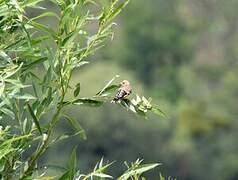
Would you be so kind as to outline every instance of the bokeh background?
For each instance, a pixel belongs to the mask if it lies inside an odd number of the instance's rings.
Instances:
[[[148,175],[152,179],[158,179],[159,172],[184,180],[238,180],[238,145],[237,141],[238,133],[238,25],[238,0],[132,0],[117,20],[114,39],[103,48],[90,58],[91,64],[74,73],[72,83],[81,82],[81,96],[92,96],[99,90],[116,74],[120,74],[120,79],[127,79],[131,81],[134,90],[134,94],[145,95],[152,98],[169,117],[163,118],[151,115],[147,121],[108,103],[103,107],[94,109],[82,108],[67,109],[67,112],[77,119],[85,129],[88,137],[86,141],[81,140],[77,137],[64,141],[49,149],[47,156],[42,159],[42,164],[57,164],[62,165],[66,164],[73,146],[77,146],[79,163],[81,170],[86,172],[93,168],[96,162],[102,158],[116,162],[110,170],[112,174],[118,175],[126,168],[123,164],[124,161],[134,161],[138,158],[144,159],[144,162],[160,162],[164,164]],[[68,125],[62,121],[58,128],[58,134],[72,131]]]

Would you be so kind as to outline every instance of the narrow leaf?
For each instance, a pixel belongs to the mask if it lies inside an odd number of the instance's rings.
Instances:
[[[50,142],[51,145],[54,144],[58,143],[59,141],[66,140],[67,139],[81,134],[83,132],[77,132],[71,135],[65,134],[64,134],[57,137],[56,139],[52,140],[51,144]]]
[[[0,80],[0,98],[4,92],[5,86],[5,85],[4,81],[1,82]]]
[[[79,95],[80,91],[80,83],[78,83],[78,85],[77,83],[75,87],[76,89],[74,91],[74,97],[77,97]]]
[[[2,59],[9,63],[12,61],[11,59],[4,51],[0,50],[0,59]]]
[[[102,105],[104,103],[101,101],[96,100],[85,98],[79,98],[81,99],[77,99],[72,102],[72,104],[77,105],[87,106],[92,107],[98,107]]]
[[[54,180],[58,177],[56,176],[44,176],[39,178],[33,179],[36,180]]]
[[[108,178],[113,179],[113,177],[107,174],[101,173],[94,173],[93,175],[97,177],[104,178]]]
[[[19,140],[27,138],[31,136],[31,134],[28,134],[26,135],[19,136],[15,137],[10,138],[12,139],[5,140],[2,144],[3,145],[10,144]]]
[[[68,120],[68,121],[73,128],[78,132],[76,133],[80,133],[79,134],[82,139],[86,139],[87,138],[86,135],[85,131],[78,122],[78,121],[66,115],[63,116]]]
[[[74,176],[76,171],[77,165],[77,160],[76,147],[75,147],[72,152],[70,156],[69,165],[68,164],[69,168],[69,180],[74,180]]]
[[[89,62],[87,61],[81,61],[74,67],[80,67],[84,65],[89,64]]]
[[[63,40],[61,44],[61,46],[65,46],[67,42],[70,42],[70,39],[74,39],[72,38],[74,34],[75,36],[76,32],[74,31],[72,32],[70,32]]]
[[[14,151],[14,148],[11,147],[11,144],[7,144],[5,145],[1,145],[0,148],[0,160],[10,153],[10,152]]]
[[[120,4],[110,15],[108,19],[108,21],[112,19],[118,15],[122,10],[124,7],[125,9],[125,7],[129,2],[131,0],[126,0],[126,1]]]
[[[69,177],[69,171],[68,170],[64,172],[58,180],[67,180]]]
[[[28,100],[33,99],[37,99],[35,97],[30,94],[24,94],[19,93],[12,95],[13,98],[20,99],[24,99]]]
[[[43,0],[27,0],[23,1],[23,2],[22,6],[25,7],[27,6],[28,7],[32,6],[33,7],[40,2],[45,1]]]
[[[13,112],[10,110],[6,108],[1,108],[0,111],[1,111],[5,114],[9,116],[10,116],[13,120],[15,116],[14,112]]]
[[[50,34],[53,38],[53,39],[57,39],[57,36],[55,31],[48,27],[42,24],[32,21],[31,21],[28,23],[34,27],[39,30]]]
[[[41,57],[43,58],[40,58],[28,64],[23,66],[23,70],[26,70],[32,68],[32,67],[44,62],[45,61],[49,58],[46,57]]]
[[[36,126],[41,135],[42,135],[42,131],[38,120],[33,111],[30,105],[28,103],[27,105],[28,109]]]
[[[151,110],[151,111],[160,116],[165,117],[166,117],[166,114],[157,106],[153,106]]]
[[[105,94],[109,94],[114,91],[118,89],[120,87],[117,85],[111,85],[107,87],[102,91],[99,92],[95,95],[105,96]]]
[[[56,17],[59,21],[59,18],[57,14],[53,12],[45,12],[41,14],[40,15],[35,17],[31,19],[31,21],[45,17],[51,17],[49,16],[53,17]]]
[[[102,90],[97,93],[97,95],[101,95],[111,84],[115,79],[119,77],[119,75],[114,76],[107,84],[106,84]]]
[[[165,179],[160,172],[160,180],[165,180]]]
[[[139,175],[156,167],[159,165],[161,165],[160,163],[157,163],[153,164],[147,164],[141,165],[135,168],[130,169],[117,179],[120,180],[126,180],[135,175]]]

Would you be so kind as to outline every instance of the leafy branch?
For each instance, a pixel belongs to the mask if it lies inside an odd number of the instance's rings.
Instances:
[[[0,100],[0,118],[12,119],[17,125],[13,131],[15,134],[13,135],[7,131],[0,131],[3,134],[1,138],[7,141],[0,144],[3,152],[0,161],[3,161],[3,168],[1,168],[1,174],[6,175],[6,179],[25,179],[33,176],[37,169],[37,162],[40,156],[53,144],[61,140],[78,134],[82,139],[86,139],[86,133],[77,121],[62,112],[65,107],[71,105],[97,107],[111,101],[119,86],[113,83],[118,76],[113,77],[96,95],[89,97],[79,97],[81,87],[79,82],[74,89],[70,86],[70,82],[73,71],[89,63],[88,57],[104,45],[107,40],[113,37],[113,20],[129,2],[129,0],[113,0],[102,6],[98,2],[91,0],[51,0],[57,10],[50,11],[40,5],[44,0],[29,0],[23,1],[10,0],[6,1],[0,1]],[[165,115],[157,106],[151,103],[151,99],[147,99],[144,97],[137,96],[133,99],[124,99],[117,103],[124,108],[142,116],[146,117],[147,112],[153,112],[160,115]],[[57,124],[62,117],[74,128],[75,134],[61,136],[55,139],[52,139]],[[107,168],[109,164],[104,166],[102,160],[96,167],[92,174],[78,176],[84,179],[95,177],[107,178],[111,177],[103,173],[103,170]],[[76,169],[76,148],[72,153],[68,171],[62,177],[72,179],[75,177]],[[49,17],[54,18],[56,23],[56,27],[51,27],[41,22],[42,18],[47,18]],[[33,8],[37,10],[37,15],[33,17],[26,13],[28,8]],[[22,157],[22,153],[29,148],[31,150],[26,161]],[[74,99],[66,99],[70,89],[74,90]],[[44,122],[44,114],[52,114],[49,122]],[[91,24],[96,24],[95,32],[90,32],[88,29]],[[30,146],[33,142],[37,144],[36,148]],[[6,158],[11,155],[13,158]]]

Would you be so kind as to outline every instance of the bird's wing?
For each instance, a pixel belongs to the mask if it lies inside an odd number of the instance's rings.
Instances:
[[[124,91],[124,90],[120,88],[117,92],[114,98],[114,100],[118,100],[124,98],[125,96],[126,95],[127,95],[126,91]]]

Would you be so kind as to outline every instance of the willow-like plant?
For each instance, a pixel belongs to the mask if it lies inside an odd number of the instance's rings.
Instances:
[[[61,111],[67,106],[75,105],[79,107],[84,106],[92,107],[100,106],[107,102],[110,103],[113,95],[118,87],[113,82],[115,77],[100,91],[89,97],[80,97],[80,82],[74,87],[71,86],[70,81],[73,71],[89,63],[88,57],[94,54],[95,51],[103,46],[107,40],[112,38],[113,34],[112,28],[115,23],[111,22],[121,11],[127,4],[130,0],[111,0],[105,1],[81,0],[52,0],[48,1],[38,0],[0,0],[0,116],[1,120],[0,137],[0,171],[1,179],[82,179],[86,179],[95,177],[106,178],[112,177],[103,173],[109,165],[103,166],[102,161],[98,164],[93,172],[88,175],[83,175],[77,170],[76,157],[76,151],[74,150],[71,156],[69,166],[63,174],[55,177],[44,177],[44,174],[39,174],[40,169],[37,165],[38,160],[51,145],[70,136],[63,135],[55,139],[53,137],[56,125],[61,118],[67,121],[76,129],[76,134],[85,139],[86,137],[85,132],[80,125],[78,121],[69,116]],[[145,117],[148,111],[163,115],[159,108],[151,103],[151,99],[137,96],[134,100],[125,99],[115,104],[123,107]],[[126,175],[122,176],[118,179],[127,179],[143,171],[133,171]],[[69,99],[65,98],[70,89],[74,89],[74,99]],[[42,19],[46,20],[49,19],[54,20],[55,27],[48,26]],[[50,121],[45,121],[42,117],[46,114],[52,114]],[[50,10],[44,7],[45,2],[51,3],[53,9]],[[146,170],[153,168],[159,164],[149,165]],[[30,146],[34,143],[38,145],[35,148]],[[34,10],[34,15],[28,13]]]

